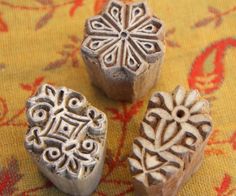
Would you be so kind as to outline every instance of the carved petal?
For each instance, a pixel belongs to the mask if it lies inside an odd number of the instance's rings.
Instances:
[[[167,107],[169,111],[172,111],[173,109],[173,98],[171,94],[170,93],[162,92],[159,94],[163,97],[165,106]]]
[[[143,22],[147,17],[147,12],[148,12],[146,3],[141,2],[139,3],[135,3],[130,5],[130,9],[128,9],[129,14],[128,12],[129,17],[128,18],[128,22],[129,24],[128,23],[129,28],[134,28],[132,27],[137,26],[143,23]]]
[[[108,5],[107,6],[104,14],[105,14],[108,21],[113,24],[117,25],[116,29],[117,27],[120,31],[120,29],[124,28],[125,23],[124,18],[125,20],[125,12],[126,12],[124,4],[120,1],[109,1]]]
[[[147,39],[139,38],[132,37],[131,42],[132,40],[132,45],[134,45],[140,55],[141,53],[145,58],[143,59],[149,63],[155,63],[160,56],[162,55],[163,51],[162,49],[163,47],[160,41],[156,40],[151,40]]]
[[[198,114],[190,116],[189,120],[194,123],[197,124],[207,123],[211,123],[211,119],[209,115],[207,114]]]
[[[186,107],[192,106],[190,105],[194,104],[194,101],[195,103],[198,97],[199,97],[199,93],[198,90],[193,90],[188,93],[190,94],[188,94],[184,104]]]
[[[180,145],[175,145],[172,147],[170,148],[175,152],[180,154],[184,154],[188,152],[192,151],[192,150],[184,146]]]
[[[142,25],[139,25],[136,27],[128,30],[131,30],[131,33],[132,37],[136,37],[154,39],[158,39],[162,40],[163,38],[164,26],[162,22],[159,19],[152,17],[150,19],[142,23]]]
[[[153,128],[148,124],[144,122],[142,122],[142,125],[143,131],[148,138],[153,140],[155,137],[155,133]]]
[[[190,111],[191,115],[193,113],[197,113],[202,111],[205,107],[209,107],[209,104],[206,100],[202,100],[197,102],[191,107]]]
[[[113,45],[118,41],[116,38],[112,37],[105,36],[101,37],[95,36],[88,36],[83,42],[81,50],[87,55],[92,57],[96,57],[100,55],[103,52],[109,48]]]
[[[118,57],[120,56],[122,47],[121,46],[119,42],[115,44],[108,49],[103,53],[100,55],[100,59],[101,65],[104,69],[106,69],[110,67],[120,67],[121,61],[122,60]]]
[[[154,152],[155,150],[154,145],[148,140],[141,137],[136,138],[136,140],[145,148],[149,150]]]
[[[174,136],[176,134],[177,124],[176,122],[173,122],[169,124],[164,132],[163,141],[163,143],[169,142],[167,141]]]
[[[179,170],[180,169],[172,165],[166,165],[162,167],[161,166],[161,170],[163,170],[170,175],[173,174]]]
[[[186,93],[185,89],[181,86],[178,86],[174,91],[174,98],[175,102],[177,105],[181,105],[183,103]]]
[[[133,44],[131,44],[127,42],[125,46],[124,47],[124,51],[122,51],[124,55],[123,56],[123,65],[124,69],[136,75],[137,75],[143,72],[149,65],[144,61],[140,55],[132,45]]]
[[[141,182],[146,186],[148,186],[148,182],[147,177],[145,173],[141,173],[141,174],[136,175],[134,178]]]
[[[140,163],[139,164],[139,160],[138,162],[137,160],[132,158],[128,158],[128,160],[132,168],[133,170],[133,168],[137,170],[143,170],[143,169]]]
[[[165,182],[166,181],[166,177],[162,174],[158,172],[153,172],[149,174],[156,180],[161,182]]]
[[[184,163],[183,160],[182,160],[178,157],[175,155],[167,151],[165,151],[157,153],[164,159],[169,162],[175,163],[179,165],[178,166],[181,168],[182,167]]]
[[[91,18],[86,22],[87,28],[87,33],[91,34],[102,35],[107,35],[112,36],[117,35],[118,37],[118,33],[116,29],[116,28],[112,27],[114,26],[108,22],[104,17],[100,16],[96,16]]]
[[[155,109],[150,109],[147,114],[146,117],[147,115],[147,121],[149,117],[154,116],[158,116],[163,119],[166,120],[172,120],[172,116],[165,110],[160,108],[153,108]]]

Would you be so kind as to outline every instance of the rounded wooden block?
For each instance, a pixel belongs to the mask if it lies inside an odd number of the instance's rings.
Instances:
[[[25,139],[25,146],[43,174],[53,182],[57,188],[68,194],[85,196],[91,194],[96,188],[101,178],[105,155],[107,128],[107,120],[106,115],[89,104],[84,96],[79,93],[64,87],[58,88],[45,84],[38,90],[36,94],[27,101],[27,115],[29,126]]]
[[[174,196],[182,186],[200,166],[203,158],[205,146],[212,131],[212,121],[209,112],[209,105],[207,101],[201,98],[197,90],[193,90],[186,92],[184,88],[179,85],[172,93],[162,92],[158,92],[153,95],[149,101],[149,105],[140,129],[141,135],[134,140],[132,154],[129,160],[130,167],[134,182],[135,192],[136,195],[147,195]]]
[[[91,18],[87,20],[85,28],[85,37],[81,49],[83,58],[87,66],[87,69],[93,84],[103,90],[107,96],[116,100],[133,101],[142,97],[154,86],[158,78],[165,50],[164,43],[164,29],[163,22],[159,19],[151,14],[147,6],[144,2],[126,4],[121,1],[115,0],[110,0],[103,12],[99,15]]]

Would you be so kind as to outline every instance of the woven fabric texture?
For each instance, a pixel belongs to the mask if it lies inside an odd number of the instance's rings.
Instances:
[[[160,78],[154,89],[142,99],[132,104],[117,102],[109,99],[91,84],[80,53],[80,47],[83,36],[83,31],[86,18],[97,14],[105,4],[107,0],[0,0],[0,195],[62,195],[39,171],[24,148],[24,138],[27,128],[25,113],[25,102],[35,91],[39,85],[46,82],[57,86],[65,86],[80,92],[85,95],[92,104],[107,114],[109,122],[109,128],[107,145],[108,149],[102,180],[94,195],[109,196],[133,195],[133,187],[127,161],[133,139],[139,134],[139,126],[145,112],[148,100],[152,93],[157,90],[170,91],[180,84],[188,88],[197,88],[205,98],[210,101],[214,126],[214,132],[205,151],[205,159],[201,168],[186,184],[180,192],[179,196],[215,196],[213,195],[224,196],[236,195],[236,56],[236,0],[177,0],[147,0],[154,13],[166,23],[166,54]]]

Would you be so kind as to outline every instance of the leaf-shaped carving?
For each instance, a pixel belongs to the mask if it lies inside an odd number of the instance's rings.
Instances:
[[[205,114],[195,114],[197,115],[192,115],[189,119],[190,121],[198,125],[205,123],[203,122],[207,123],[211,123],[211,117],[209,115]]]
[[[142,153],[140,148],[137,144],[133,143],[133,151],[136,156],[140,159],[141,159]]]
[[[155,133],[153,128],[148,124],[144,122],[142,122],[141,126],[142,124],[142,129],[144,133],[149,139],[153,140],[155,137]]]
[[[163,92],[162,92],[159,94],[163,97],[165,105],[168,109],[170,111],[174,110],[173,109],[173,99],[171,95],[171,94]]]
[[[198,90],[193,90],[189,92],[186,98],[184,106],[185,105],[187,107],[193,104],[196,100],[199,95],[199,94]]]
[[[166,129],[163,136],[163,142],[161,143],[165,144],[166,143],[172,138],[176,135],[177,131],[177,123],[175,122],[173,122],[169,124]]]
[[[181,145],[175,145],[170,148],[175,152],[179,154],[183,154],[187,153],[191,151],[192,150],[186,147]]]
[[[185,96],[186,92],[184,88],[180,86],[178,86],[174,91],[174,95],[173,96],[176,104],[179,105],[183,103]]]
[[[155,109],[150,109],[147,114],[146,117],[146,118],[148,121],[152,121],[153,120],[152,117],[158,116],[163,119],[168,120],[172,120],[172,116],[165,110],[160,108],[153,108]]]
[[[166,180],[165,176],[162,174],[158,172],[153,172],[149,174],[156,180],[160,182],[165,182]]]
[[[176,167],[172,165],[166,165],[162,167],[161,170],[163,170],[170,175],[178,171],[179,168]]]
[[[136,159],[130,158],[128,159],[131,166],[137,170],[142,170],[142,166],[141,165]]]
[[[137,141],[145,148],[151,151],[155,151],[155,149],[153,143],[152,143],[148,140],[142,137],[138,137],[137,139],[136,137],[136,141]]]
[[[209,105],[207,101],[206,100],[202,100],[200,101],[199,101],[193,105],[191,109],[190,108],[190,113],[197,113],[203,111],[201,110],[209,111]]]

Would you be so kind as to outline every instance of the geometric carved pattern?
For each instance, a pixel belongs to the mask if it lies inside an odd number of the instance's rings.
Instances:
[[[173,93],[159,92],[155,93],[151,98],[149,104],[145,117],[141,125],[141,136],[135,139],[133,145],[133,153],[129,160],[132,174],[136,182],[138,182],[145,186],[145,191],[150,193],[147,188],[153,185],[163,184],[156,192],[160,191],[163,195],[168,192],[168,188],[172,188],[172,193],[176,192],[172,186],[177,186],[176,191],[182,183],[181,180],[184,181],[197,169],[200,161],[195,161],[198,157],[202,157],[203,151],[212,130],[212,125],[211,118],[209,115],[209,105],[207,101],[200,98],[197,90],[192,90],[187,93],[183,87],[178,86]],[[176,184],[173,184],[173,182],[176,175]],[[172,185],[167,185],[172,179]]]
[[[104,151],[106,135],[106,115],[89,105],[85,97],[78,93],[64,87],[56,89],[52,86],[46,84],[41,87],[35,95],[27,101],[27,116],[29,124],[29,129],[26,135],[25,142],[25,146],[29,152],[39,157],[38,159],[41,165],[47,167],[51,172],[69,179],[83,179],[90,175],[100,160]]]
[[[110,75],[110,80],[115,80],[118,74],[124,81],[124,76],[121,77],[119,71],[123,72],[132,77],[141,75],[150,68],[150,65],[155,63],[158,68],[164,53],[164,46],[163,42],[164,36],[164,30],[163,23],[155,16],[151,15],[147,5],[143,2],[126,4],[121,1],[115,0],[110,0],[101,15],[93,17],[87,20],[86,25],[86,34],[81,49],[87,64],[91,64],[91,66],[96,66],[98,63],[100,68],[105,75]],[[158,76],[154,76],[155,79]],[[110,94],[109,90],[107,94]]]
[[[115,69],[123,65],[126,70],[134,74],[139,74],[146,70],[148,63],[154,63],[160,55],[161,49],[159,45],[160,44],[161,34],[157,35],[160,30],[161,33],[162,23],[159,19],[153,17],[149,17],[146,3],[135,3],[126,5],[120,1],[110,1],[106,9],[102,15],[93,17],[87,21],[87,30],[88,36],[83,43],[82,50],[89,51],[90,56],[99,56],[100,61],[103,69]]]

